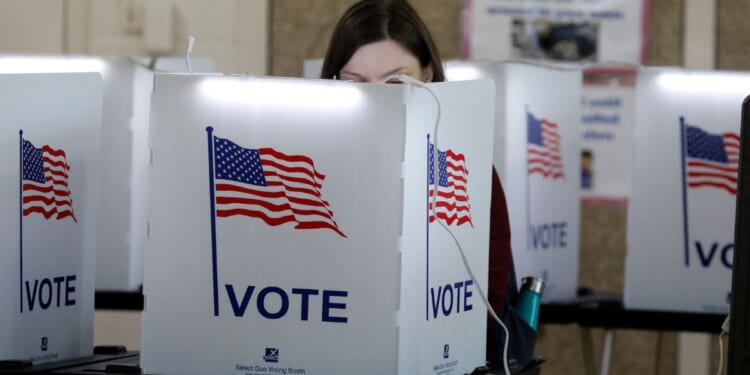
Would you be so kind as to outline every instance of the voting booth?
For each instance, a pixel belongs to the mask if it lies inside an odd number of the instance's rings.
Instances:
[[[94,269],[99,178],[98,165],[100,146],[99,142],[102,111],[102,81],[98,73],[57,73],[53,74],[0,74],[0,143],[3,156],[0,160],[0,253],[3,259],[0,266],[0,360],[27,360],[35,364],[91,355],[93,349]]]
[[[165,72],[178,72],[186,70],[185,59],[164,57],[153,60],[113,57],[105,58],[70,55],[2,55],[0,59],[0,73],[97,72],[102,76],[103,85],[101,142],[106,151],[100,154],[100,179],[96,255],[96,291],[139,291],[143,282],[143,260],[147,230],[146,209],[148,160],[149,156],[148,132],[151,94],[153,87],[154,70]],[[206,58],[198,58],[192,60],[192,69],[197,72],[214,72],[216,68],[214,60]]]
[[[0,73],[97,72],[102,78],[101,143],[106,150],[99,155],[100,181],[96,246],[96,291],[135,291],[141,287],[143,279],[143,257],[146,235],[146,176],[148,164],[148,126],[151,92],[153,84],[153,72],[144,65],[130,58],[104,58],[81,56],[35,55],[0,55]]]
[[[627,308],[714,313],[729,312],[737,183],[741,106],[750,86],[750,74],[737,72],[717,72],[651,68],[638,72],[635,128],[634,133],[633,187],[628,209],[627,249],[624,302]]]
[[[292,373],[305,374],[464,374],[485,363],[486,312],[478,289],[487,290],[487,272],[494,102],[495,88],[490,80],[417,86],[355,83],[338,81],[248,77],[218,77],[158,74],[155,81],[151,120],[152,163],[149,178],[149,236],[146,257],[141,365],[146,373],[203,374],[209,373],[250,374]],[[463,264],[461,250],[475,277],[473,281]]]
[[[147,227],[146,211],[147,207],[147,178],[149,163],[149,116],[154,77],[154,71],[169,72],[180,72],[186,70],[184,58],[165,58],[157,58],[149,67],[131,58],[109,58],[103,60],[104,99],[102,141],[108,151],[102,154],[102,188],[100,192],[99,216],[100,220],[99,233],[97,240],[97,268],[96,290],[101,291],[138,291],[143,283],[143,267]],[[211,59],[203,58],[192,61],[193,70],[197,72],[215,72],[215,62]]]
[[[581,70],[516,62],[487,62],[450,61],[446,65],[446,79],[458,81],[483,77],[493,78],[496,82],[495,129],[493,165],[500,175],[507,199],[511,228],[511,242],[518,285],[526,275],[545,279],[544,303],[574,298],[577,290],[580,216],[579,163],[582,77]]]

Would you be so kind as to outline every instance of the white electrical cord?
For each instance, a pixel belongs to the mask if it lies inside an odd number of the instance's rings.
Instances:
[[[722,341],[724,335],[730,332],[730,315],[727,315],[721,326],[721,332],[719,336],[719,362],[717,371],[717,375],[720,375],[722,370],[723,364],[723,356],[724,358],[723,349],[723,339]]]
[[[436,209],[437,190],[438,158],[438,130],[441,114],[441,108],[440,101],[431,89],[423,82],[404,74],[399,74],[386,77],[380,83],[386,83],[394,79],[425,89],[434,99],[437,105],[437,115],[433,131],[434,140],[433,143],[433,173],[435,173],[435,188],[431,197],[432,215],[435,219],[446,231],[450,235],[457,247],[465,268],[475,285],[486,307],[490,314],[501,326],[505,333],[505,338],[503,348],[503,367],[506,375],[511,375],[508,365],[508,356],[509,334],[508,329],[493,309],[479,284],[476,279],[467,260],[462,247],[453,233],[442,221],[437,218]]]
[[[192,36],[188,36],[188,40],[187,43],[185,56],[186,66],[189,74],[193,76],[193,73],[190,61],[190,56],[193,50],[194,42],[195,38]]]
[[[722,371],[723,363],[723,337],[726,333],[726,331],[722,331],[719,336],[719,358],[717,371],[717,375],[721,375]]]

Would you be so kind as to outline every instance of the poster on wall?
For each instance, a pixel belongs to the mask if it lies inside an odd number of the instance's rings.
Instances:
[[[0,301],[0,360],[27,360],[35,364],[92,355],[93,333],[95,262],[100,145],[99,141],[102,113],[102,82],[98,73],[0,74],[0,197]]]
[[[693,71],[674,69],[645,69],[639,72],[638,81],[636,126],[634,132],[633,189],[628,208],[628,249],[626,263],[624,302],[627,308],[715,313],[728,313],[731,299],[731,276],[734,246],[734,227],[738,167],[741,106],[750,85],[750,74],[738,72]]]
[[[464,36],[464,58],[500,60],[513,59],[528,59],[570,63],[593,63],[614,61],[618,62],[639,63],[645,61],[645,39],[648,22],[648,0],[472,0],[467,2]]]
[[[580,182],[582,202],[586,204],[625,204],[630,193],[632,146],[632,134],[634,115],[636,70],[632,68],[598,66],[584,70],[583,78],[581,132],[581,169]]]

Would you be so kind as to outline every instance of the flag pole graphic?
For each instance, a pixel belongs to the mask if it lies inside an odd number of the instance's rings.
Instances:
[[[427,201],[426,224],[426,269],[425,308],[426,320],[429,321],[429,235],[430,213],[431,211],[429,206],[431,199],[429,191],[430,182],[429,180],[431,164],[430,163],[430,156],[435,154],[430,152],[430,136],[428,132],[427,137],[427,164],[426,193]],[[433,178],[437,189],[437,179]],[[433,176],[436,171],[433,170]],[[437,217],[435,217],[436,221]]]
[[[20,313],[23,313],[23,187],[23,130],[19,128],[19,299]]]
[[[217,263],[216,233],[215,214],[215,206],[214,163],[213,134],[213,127],[209,126],[206,129],[207,133],[208,149],[209,179],[210,205],[211,229],[212,263],[213,296],[213,302],[214,316],[219,316],[218,284]]]
[[[526,238],[527,246],[526,245],[527,250],[531,248],[532,238],[533,233],[531,223],[531,219],[530,200],[531,196],[530,187],[529,158],[529,121],[531,116],[534,116],[530,113],[528,103],[525,106],[526,122],[525,156],[526,164],[525,171],[525,184],[526,204],[527,234]]]
[[[689,232],[688,223],[688,214],[686,180],[686,165],[687,160],[686,141],[686,129],[683,115],[680,118],[680,133],[681,145],[682,189],[683,218],[684,254],[685,267],[689,267],[689,247],[688,236]]]

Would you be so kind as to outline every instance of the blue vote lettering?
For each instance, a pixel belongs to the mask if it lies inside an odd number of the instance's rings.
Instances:
[[[473,296],[473,292],[469,289],[473,283],[472,279],[439,286],[430,288],[431,311],[433,319],[437,318],[440,312],[444,316],[449,316],[453,314],[455,305],[455,313],[458,314],[462,311],[471,311],[473,307],[469,300]]]
[[[534,249],[543,248],[541,249],[556,248],[565,248],[567,245],[566,241],[567,229],[567,222],[553,222],[551,223],[546,223],[538,225],[531,225],[530,227],[532,239],[532,245]]]
[[[721,263],[725,268],[732,269],[733,265],[733,253],[734,247],[733,243],[726,244],[722,247],[718,242],[712,242],[710,248],[705,248],[699,240],[694,243],[702,268],[709,268],[713,262],[717,252],[721,246],[720,255]]]
[[[321,295],[321,322],[347,323],[348,317],[333,314],[334,310],[346,310],[346,303],[342,300],[349,296],[347,291],[323,290],[304,288],[292,288],[290,293],[279,287],[273,286],[267,286],[258,291],[255,302],[256,310],[264,319],[280,319],[287,315],[291,307],[298,302],[300,311],[299,320],[308,321],[310,317],[310,306],[314,296]],[[233,285],[226,283],[225,288],[234,316],[239,317],[244,317],[256,289],[254,285],[247,285],[244,292],[239,299]],[[280,303],[275,310],[268,310],[274,300]],[[290,294],[299,298],[290,298]]]
[[[27,307],[29,311],[33,311],[37,306],[43,310],[46,310],[52,307],[58,308],[64,306],[72,306],[76,304],[75,293],[76,289],[75,285],[76,275],[69,275],[65,276],[59,276],[50,278],[34,279],[33,282],[28,280],[24,281]]]

